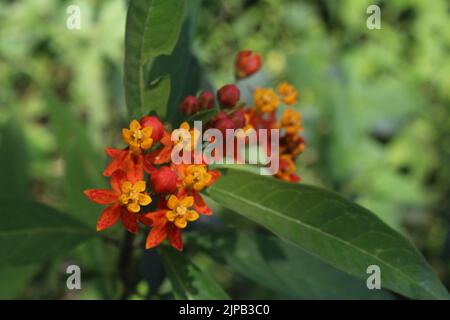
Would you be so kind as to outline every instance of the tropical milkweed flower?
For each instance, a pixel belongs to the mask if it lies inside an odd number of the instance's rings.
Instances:
[[[206,188],[216,181],[220,176],[220,171],[208,170],[206,165],[201,164],[199,165],[190,165],[180,164],[178,165],[174,165],[175,170],[177,171],[179,184],[179,194],[191,196],[194,198],[194,209],[198,212],[202,214],[208,215],[212,214],[212,210],[206,204],[201,196],[200,191]]]
[[[181,251],[183,247],[181,232],[188,224],[190,222],[196,221],[199,217],[199,215],[192,207],[194,203],[194,199],[190,196],[178,197],[172,194],[163,206],[165,208],[142,215],[141,221],[145,224],[152,226],[146,241],[146,248],[149,249],[155,247],[160,244],[163,240],[167,238],[172,246]]]
[[[127,230],[133,233],[137,233],[138,229],[137,220],[138,218],[137,213],[141,212],[141,207],[146,206],[152,202],[152,198],[146,193],[146,182],[142,180],[132,181],[127,180],[127,176],[125,172],[121,171],[115,171],[110,178],[111,189],[89,189],[84,191],[85,195],[93,202],[107,206],[103,211],[97,223],[97,231],[101,231],[112,226],[120,219]]]
[[[256,111],[262,113],[270,113],[276,110],[278,107],[280,103],[279,97],[277,95],[271,88],[257,88],[254,93],[254,102]]]
[[[136,155],[140,154],[144,150],[150,149],[153,143],[153,139],[151,138],[152,132],[152,127],[148,127],[142,128],[141,124],[137,120],[133,120],[130,124],[130,128],[128,129],[126,128],[122,129],[122,135],[124,142],[128,144],[131,151]]]
[[[302,121],[301,114],[291,108],[288,108],[283,112],[282,117],[280,123],[280,128],[284,129],[287,135],[292,135],[296,134],[303,129],[302,126]]]
[[[280,158],[280,164],[279,171],[276,173],[276,177],[282,180],[287,181],[294,182],[298,182],[300,181],[300,177],[295,173],[296,169],[296,167],[290,155],[281,155]]]
[[[296,89],[290,84],[286,81],[282,81],[279,85],[278,84],[277,91],[282,98],[282,99],[285,104],[292,105],[296,103],[298,94]]]

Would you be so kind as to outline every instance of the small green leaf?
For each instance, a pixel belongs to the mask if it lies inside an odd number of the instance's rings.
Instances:
[[[5,266],[22,265],[37,262],[41,263],[45,260],[66,253],[80,243],[87,240],[93,236],[95,232],[76,220],[55,210],[43,204],[32,202],[12,200],[0,199],[0,248],[0,266]]]
[[[248,230],[235,232],[228,231],[224,232],[195,233],[188,238],[189,245],[195,245],[205,251],[214,259],[225,264],[235,272],[263,286],[271,289],[285,297],[299,299],[393,299],[392,295],[382,290],[369,290],[363,280],[350,276],[345,273],[334,268],[299,248],[272,236],[260,234]]]
[[[172,285],[176,299],[190,300],[207,299],[229,299],[228,295],[223,290],[211,277],[186,258],[182,253],[176,252],[175,248],[163,247],[160,250],[167,273]]]
[[[131,115],[136,116],[141,116],[154,110],[159,116],[164,116],[168,97],[171,90],[153,90],[156,88],[151,88],[152,79],[147,79],[145,74],[148,66],[152,64],[154,58],[163,55],[170,55],[176,45],[182,23],[184,10],[184,0],[131,0],[127,14],[125,48],[125,88],[127,105]],[[156,93],[158,95],[157,99],[151,100],[148,98],[155,98]],[[154,91],[153,93],[148,93],[148,91]],[[165,86],[168,82],[164,82]]]
[[[371,212],[360,206],[351,202],[332,192],[301,184],[286,183],[272,178],[229,169],[217,182],[210,187],[208,193],[216,202],[225,207],[237,212],[262,225],[280,237],[321,258],[335,267],[360,278],[367,279],[367,266],[378,265],[381,269],[381,286],[411,298],[429,298],[449,299],[448,293],[424,258],[412,244],[401,235],[389,227]]]

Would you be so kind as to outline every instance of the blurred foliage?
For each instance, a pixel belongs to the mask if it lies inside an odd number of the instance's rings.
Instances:
[[[193,41],[194,53],[214,86],[233,81],[233,57],[237,51],[246,48],[261,52],[266,63],[261,77],[294,82],[300,92],[300,110],[304,115],[307,149],[299,161],[299,173],[306,183],[326,186],[371,209],[392,226],[410,236],[450,288],[450,63],[449,55],[450,35],[449,3],[444,0],[339,1],[325,0],[228,0],[224,1],[205,1],[198,15],[198,25]],[[102,147],[120,139],[115,128],[122,126],[126,113],[123,85],[124,37],[126,0],[76,0],[82,11],[82,26],[79,31],[65,28],[69,1],[58,0],[0,1],[0,166],[8,172],[0,177],[0,195],[33,198],[61,209],[85,222],[93,223],[99,211],[81,196],[80,190],[103,183],[99,168],[105,164]],[[0,270],[0,298],[117,298],[120,284],[115,273],[116,254],[112,247],[100,241],[91,241],[73,251],[70,260],[63,259],[32,266]],[[196,265],[211,272],[233,297],[260,298],[278,297],[275,293],[252,282],[250,290],[247,280],[231,274],[202,256],[194,257]],[[73,261],[83,265],[83,290],[79,293],[65,290],[65,266]],[[366,6],[375,3],[381,7],[382,30],[366,29]],[[140,298],[150,295],[165,299],[168,289],[165,281],[157,293],[140,283]]]

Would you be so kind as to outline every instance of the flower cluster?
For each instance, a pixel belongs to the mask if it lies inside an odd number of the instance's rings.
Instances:
[[[112,159],[102,174],[110,179],[111,189],[90,189],[85,191],[86,196],[94,202],[106,206],[97,222],[97,230],[101,231],[114,225],[120,220],[129,232],[138,233],[140,224],[151,228],[146,241],[146,248],[153,248],[166,239],[174,247],[181,251],[183,247],[181,231],[201,216],[213,214],[202,198],[201,192],[217,180],[220,175],[218,171],[210,170],[206,157],[197,162],[197,156],[202,150],[200,131],[204,129],[217,129],[225,139],[236,139],[232,140],[217,141],[217,136],[210,139],[207,143],[222,142],[214,152],[213,157],[220,153],[219,158],[224,158],[228,142],[242,138],[242,135],[227,135],[227,129],[243,129],[238,131],[245,133],[250,129],[271,131],[271,129],[280,129],[279,152],[279,168],[274,177],[295,183],[301,179],[296,174],[295,160],[303,151],[305,143],[299,132],[303,131],[301,114],[291,107],[297,102],[297,92],[293,86],[287,82],[281,82],[275,90],[271,88],[256,88],[253,92],[253,105],[251,106],[241,101],[241,93],[237,85],[233,84],[224,85],[215,93],[206,90],[195,96],[191,95],[185,97],[180,104],[180,112],[187,116],[193,116],[201,111],[213,109],[214,116],[199,128],[184,121],[177,129],[170,130],[155,116],[145,116],[138,120],[132,120],[128,128],[122,129],[122,138],[127,147],[122,149],[106,148],[106,154]],[[261,56],[246,49],[238,54],[235,61],[235,75],[237,80],[251,76],[259,70],[262,64]],[[236,159],[240,157],[237,143],[231,153]],[[183,161],[176,161],[174,155],[182,155]],[[276,118],[281,108],[281,119]],[[252,143],[249,138],[245,143]],[[266,150],[268,156],[272,151]]]
[[[305,145],[305,141],[300,134],[303,130],[301,113],[295,110],[292,106],[296,104],[298,94],[296,89],[286,81],[282,81],[275,90],[268,88],[256,88],[253,93],[253,97],[254,105],[244,109],[247,120],[246,128],[263,129],[280,129],[281,135],[279,143],[279,155],[280,167],[275,177],[286,181],[295,182],[299,182],[300,178],[296,173],[295,159],[303,152]],[[277,112],[283,104],[284,109],[281,113],[281,119],[277,120]]]
[[[219,176],[219,172],[209,170],[205,164],[176,164],[171,161],[171,152],[175,144],[159,119],[153,116],[145,116],[138,121],[133,119],[128,128],[122,129],[122,137],[127,146],[123,149],[106,148],[106,153],[112,160],[102,174],[110,179],[111,189],[90,189],[85,191],[86,196],[94,202],[107,206],[103,211],[97,223],[97,231],[101,231],[115,224],[120,219],[125,228],[130,232],[138,233],[139,223],[152,228],[146,240],[146,248],[155,247],[167,238],[172,246],[179,250],[183,247],[181,232],[189,223],[197,220],[201,214],[208,215],[213,214],[200,195],[202,190],[212,184]]]
[[[251,128],[256,130],[261,129],[280,129],[282,134],[280,140],[280,167],[275,177],[286,181],[295,182],[299,182],[300,178],[296,173],[295,159],[303,152],[305,145],[305,141],[300,134],[303,130],[301,113],[295,110],[292,106],[297,103],[298,93],[296,89],[287,81],[283,81],[277,86],[276,90],[269,88],[256,88],[253,92],[253,106],[244,108],[245,123],[243,127],[245,130]],[[235,63],[235,73],[238,79],[246,77],[256,72],[262,64],[260,56],[250,51],[243,51],[237,55]],[[280,107],[284,109],[281,114],[281,119],[277,121],[277,112]]]

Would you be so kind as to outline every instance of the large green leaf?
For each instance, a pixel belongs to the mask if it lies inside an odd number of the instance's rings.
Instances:
[[[12,200],[0,199],[0,266],[21,265],[37,262],[42,263],[44,260],[52,258],[57,255],[66,253],[80,243],[91,238],[95,232],[76,220],[55,210],[43,204],[32,202]]]
[[[159,116],[164,116],[170,90],[170,79],[163,75],[157,79],[147,79],[146,70],[156,57],[163,55],[170,55],[176,44],[182,24],[184,9],[184,0],[131,0],[127,14],[125,48],[125,86],[127,106],[132,116],[141,116],[154,110]]]
[[[323,259],[332,265],[350,274],[365,279],[369,276],[365,273],[369,265],[378,265],[381,269],[381,286],[412,298],[449,298],[448,293],[422,256],[409,241],[388,226],[372,213],[332,192],[301,184],[293,184],[254,174],[229,169],[218,181],[209,188],[209,196],[225,207],[235,211],[262,225],[280,237]]]
[[[181,253],[177,252],[172,248],[164,247],[160,250],[167,273],[172,285],[174,293],[176,299],[190,300],[207,299],[230,299],[223,290],[212,278],[193,263]]]
[[[350,276],[345,273],[334,268],[297,247],[272,236],[260,234],[247,230],[236,232],[223,232],[195,233],[188,239],[190,245],[194,244],[204,250],[214,259],[224,263],[234,271],[243,276],[277,292],[283,297],[301,299],[393,299],[392,295],[382,290],[369,290],[363,280]]]

